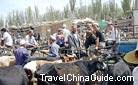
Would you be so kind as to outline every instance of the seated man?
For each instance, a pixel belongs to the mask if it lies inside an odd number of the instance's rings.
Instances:
[[[46,60],[53,61],[60,59],[59,52],[58,54],[59,50],[59,47],[60,49],[59,45],[56,44],[56,38],[54,36],[50,36],[49,41],[49,51],[46,50],[45,52],[48,56],[47,55]],[[43,51],[44,51],[44,50],[43,49]]]
[[[27,48],[32,48],[33,46],[33,49],[31,51],[31,56],[33,56],[34,52],[35,54],[36,48],[38,45],[38,44],[35,39],[33,35],[33,31],[31,30],[29,30],[28,35],[25,37],[26,43]]]
[[[9,32],[7,32],[6,28],[2,28],[1,31],[3,37],[1,39],[1,46],[4,46],[8,48],[12,48],[13,44],[13,40],[12,37]]]
[[[20,65],[24,66],[27,62],[29,54],[28,53],[27,49],[25,47],[25,40],[21,40],[20,43],[20,47],[15,50],[14,53],[16,61],[16,65]]]

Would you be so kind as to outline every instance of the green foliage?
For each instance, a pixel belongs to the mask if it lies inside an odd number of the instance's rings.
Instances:
[[[122,0],[121,5],[122,3],[122,8],[125,16],[128,16],[130,11],[131,11],[131,1],[133,0]]]
[[[39,21],[39,10],[37,6],[33,7],[35,8],[34,17],[35,15],[35,21]]]
[[[51,6],[51,7],[47,9],[47,11],[44,15],[46,21],[51,21],[58,20],[62,19],[62,15],[61,15],[60,11],[55,9]]]
[[[69,0],[70,7],[71,13],[71,18],[75,17],[74,12],[75,8],[76,0]]]
[[[75,8],[75,6],[76,0],[69,0],[70,8],[71,12],[73,12]]]
[[[4,24],[4,21],[2,17],[0,17],[0,26],[1,28]]]
[[[26,10],[27,19],[27,23],[33,23],[33,14],[32,16],[33,13],[31,7],[29,6]]]
[[[14,10],[8,14],[6,18],[6,22],[10,25],[21,25],[25,23],[30,24],[30,23],[35,24],[37,22],[49,21],[60,20],[67,18],[74,18],[72,17],[82,18],[89,17],[99,21],[100,20],[105,19],[107,15],[108,16],[112,17],[114,19],[123,17],[128,15],[128,11],[132,10],[130,6],[131,0],[124,0],[121,2],[122,6],[122,8],[117,5],[119,4],[115,3],[115,0],[108,0],[105,2],[103,3],[102,1],[104,0],[91,0],[91,4],[87,6],[83,4],[82,0],[80,0],[80,5],[79,7],[75,7],[76,1],[78,0],[69,0],[69,3],[65,6],[63,11],[60,11],[55,9],[51,6],[45,10],[44,14],[40,15],[39,10],[40,9],[36,6],[33,8],[30,7],[30,6],[25,9],[25,11],[20,11]],[[1,15],[0,22],[0,26],[4,25],[3,24],[3,18]]]
[[[64,18],[69,18],[69,10],[68,5],[64,7]]]

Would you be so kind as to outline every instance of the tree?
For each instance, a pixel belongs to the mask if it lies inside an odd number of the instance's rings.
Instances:
[[[74,13],[76,0],[69,0],[70,7],[72,18],[74,17]]]
[[[128,16],[129,15],[129,11],[131,11],[131,0],[124,0],[122,1],[121,2],[122,8],[125,16]]]
[[[68,5],[64,7],[64,18],[68,18],[69,12],[69,10]]]
[[[0,17],[0,27],[3,27],[4,25],[4,21],[2,17]]]
[[[24,12],[20,12],[18,16],[19,16],[20,24],[21,25],[25,23],[25,16]]]
[[[115,16],[115,0],[109,0],[109,4],[110,12],[110,18],[111,16],[114,21]]]
[[[20,19],[19,13],[20,12],[16,11],[15,20],[15,25],[17,26],[22,24],[20,23],[22,23]]]
[[[97,20],[101,19],[102,13],[102,5],[101,0],[92,0],[93,15],[94,19]]]
[[[105,19],[105,17],[109,15],[110,11],[110,8],[107,2],[105,3],[103,3],[102,12],[102,18]]]
[[[27,17],[26,15],[27,19],[27,23],[33,23],[33,12],[30,6],[26,9],[26,13]]]
[[[134,9],[138,9],[138,0],[134,0]]]
[[[7,16],[6,21],[7,21],[9,25],[13,25],[13,21],[11,13],[10,12]]]
[[[123,11],[122,8],[119,7],[117,3],[116,2],[115,10],[115,14],[116,12],[115,17],[117,19],[121,19],[123,15]]]
[[[62,18],[62,14],[59,10],[55,10],[51,5],[50,9],[49,7],[48,10],[45,14],[46,20],[52,21],[57,20],[61,20]]]
[[[25,23],[28,24],[32,23],[33,25],[34,23],[34,22],[51,21],[57,20],[61,20],[65,18],[74,18],[74,17],[81,18],[90,17],[96,20],[105,19],[105,17],[110,15],[113,18],[119,18],[123,16],[123,13],[126,16],[128,16],[128,11],[132,10],[130,6],[131,0],[124,0],[120,3],[122,3],[122,8],[118,6],[118,3],[115,3],[115,0],[108,0],[104,3],[103,4],[102,0],[91,0],[91,4],[89,5],[85,5],[84,7],[82,0],[80,0],[80,5],[79,7],[75,7],[76,3],[77,0],[69,0],[69,3],[65,6],[63,11],[57,10],[55,9],[51,6],[45,10],[44,14],[40,15],[39,11],[40,11],[38,7],[36,6],[34,7],[34,11],[32,10],[30,6],[25,9],[25,11],[22,11],[14,10],[7,15],[6,17],[6,21],[7,21],[9,25],[21,25]],[[0,19],[0,23],[2,23],[1,17]],[[138,0],[135,0],[135,2],[138,2]],[[71,17],[70,16],[71,14]]]
[[[34,14],[35,18],[35,21],[39,21],[39,10],[37,6],[33,7],[35,8],[35,16]]]

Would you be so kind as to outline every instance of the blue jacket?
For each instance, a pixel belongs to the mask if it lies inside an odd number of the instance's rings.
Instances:
[[[49,49],[48,57],[59,57],[59,47],[60,49],[59,45],[58,45],[54,42],[49,48]]]
[[[26,48],[21,48],[21,47],[17,49],[14,51],[14,53],[16,60],[16,65],[20,65],[24,66],[27,62],[29,54]]]

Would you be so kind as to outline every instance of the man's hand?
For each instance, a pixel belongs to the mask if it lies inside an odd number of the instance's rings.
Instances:
[[[98,47],[96,45],[95,49],[98,50]]]
[[[4,48],[5,47],[0,45],[0,48]]]
[[[49,52],[49,50],[42,50],[39,52],[46,54],[50,53]]]

